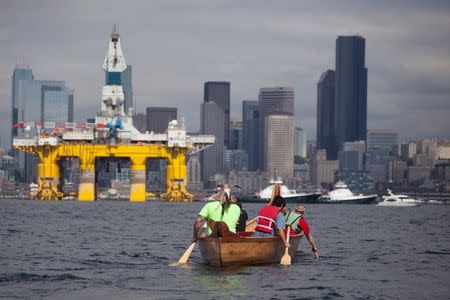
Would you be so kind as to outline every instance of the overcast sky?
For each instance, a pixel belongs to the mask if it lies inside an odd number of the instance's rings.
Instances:
[[[366,65],[368,69],[368,128],[397,129],[402,138],[450,135],[450,1],[364,1],[125,1],[0,1],[0,118],[4,121],[0,132],[3,144],[9,139],[11,102],[11,75],[16,63],[31,65],[36,79],[65,80],[68,86],[75,90],[75,120],[84,120],[100,109],[101,91],[104,80],[102,65],[107,48],[107,43],[113,24],[117,24],[121,35],[122,47],[127,63],[133,65],[133,90],[138,112],[144,112],[146,106],[177,106],[180,115],[184,116],[189,130],[199,130],[200,104],[203,98],[203,82],[208,81],[231,81],[231,116],[241,117],[241,100],[257,98],[259,88],[273,86],[291,86],[295,88],[296,125],[308,129],[308,139],[315,139],[317,82],[322,72],[335,66],[335,40],[338,35],[361,35],[366,38]]]

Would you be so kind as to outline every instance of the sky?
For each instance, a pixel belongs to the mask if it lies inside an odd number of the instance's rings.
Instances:
[[[64,80],[75,92],[75,120],[85,120],[100,110],[102,87],[105,81],[102,66],[113,24],[117,24],[126,61],[133,66],[133,91],[137,112],[144,112],[147,106],[177,106],[179,116],[184,116],[189,131],[198,131],[200,124],[200,105],[203,99],[203,83],[207,81],[231,81],[231,116],[241,118],[242,100],[257,99],[260,87],[289,86],[295,88],[295,113],[296,125],[306,128],[309,139],[315,140],[316,125],[317,83],[322,72],[335,67],[335,41],[338,35],[362,35],[366,40],[366,65],[368,69],[368,129],[396,129],[402,139],[421,137],[450,137],[450,1],[182,1],[44,1],[12,1],[0,0],[0,117],[4,122],[0,130],[2,145],[9,144],[11,105],[11,75],[16,64],[28,64],[32,69],[36,80]]]

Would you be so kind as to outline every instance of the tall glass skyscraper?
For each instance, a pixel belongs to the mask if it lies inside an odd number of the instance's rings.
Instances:
[[[336,102],[335,121],[336,135],[338,151],[342,150],[344,142],[349,141],[357,141],[362,140],[366,141],[367,123],[367,69],[365,66],[365,39],[360,36],[339,36],[336,41],[336,89],[335,96]]]
[[[230,144],[229,140],[230,134],[229,136],[230,122],[230,82],[204,82],[204,103],[214,101],[224,112],[224,145],[228,148]]]
[[[66,86],[64,81],[38,80],[34,80],[31,68],[23,66],[16,66],[13,72],[12,81],[12,95],[11,99],[12,115],[12,125],[21,122],[32,122],[41,121],[44,127],[46,122],[68,122],[73,121],[73,91]],[[22,152],[18,152],[16,158],[18,161],[18,167],[23,179],[28,182],[35,181],[37,158],[33,155]],[[17,136],[19,132],[17,127],[12,130],[12,137]]]
[[[250,171],[255,171],[259,169],[259,157],[260,151],[258,151],[258,137],[259,133],[260,119],[259,102],[255,100],[244,100],[242,103],[242,138],[243,146],[248,156],[248,164],[247,169]]]
[[[325,149],[326,151],[327,159],[333,160],[337,160],[337,148],[335,134],[335,72],[332,70],[326,70],[321,76],[317,86],[317,142],[317,149]]]

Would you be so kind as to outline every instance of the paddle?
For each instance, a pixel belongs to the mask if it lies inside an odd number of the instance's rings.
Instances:
[[[192,242],[190,246],[187,249],[180,259],[179,258],[178,263],[184,264],[187,263],[188,260],[193,250],[196,243],[197,242]]]
[[[285,248],[285,253],[281,259],[280,264],[283,265],[291,265],[291,257],[288,252],[288,247]],[[290,231],[290,225],[288,225],[287,228],[287,236],[286,240],[288,244],[289,243]]]

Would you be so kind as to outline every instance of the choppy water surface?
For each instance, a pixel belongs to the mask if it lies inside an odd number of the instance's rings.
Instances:
[[[277,265],[228,269],[217,269],[203,265],[198,249],[194,250],[188,265],[173,267],[169,265],[180,257],[189,244],[193,220],[201,207],[202,203],[139,203],[100,201],[91,203],[0,200],[0,298],[51,298],[58,299],[99,298],[103,299],[218,298],[394,298],[449,298],[450,291],[450,206],[427,206],[407,208],[390,208],[365,205],[308,205],[306,217],[309,222],[321,256],[319,260],[313,259],[308,242],[303,240],[291,267],[282,267]],[[250,217],[256,213],[259,205],[245,205]]]

